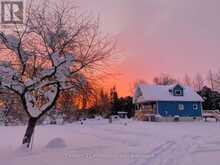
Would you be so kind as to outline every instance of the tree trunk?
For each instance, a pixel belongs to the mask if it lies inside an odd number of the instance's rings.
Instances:
[[[31,117],[30,118],[28,122],[28,126],[25,133],[23,140],[23,144],[24,144],[29,148],[30,147],[31,139],[34,131],[35,125],[36,127],[37,119],[39,118],[35,118]]]

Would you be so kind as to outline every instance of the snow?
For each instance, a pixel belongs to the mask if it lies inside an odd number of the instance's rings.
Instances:
[[[25,95],[27,110],[32,117],[37,117],[51,105],[55,98],[57,94],[58,90],[56,86],[52,86],[50,90],[46,91],[43,92],[45,93],[43,93],[47,101],[47,102],[40,107],[37,107],[36,102],[37,102],[35,96],[33,96],[30,92],[26,92]]]
[[[19,58],[21,59],[22,63],[26,63],[28,59],[28,55],[27,54],[23,49],[24,48],[20,47],[20,51],[19,54],[17,49],[19,46],[19,42],[20,42],[18,37],[14,35],[10,34],[7,34],[9,35],[0,36],[1,42],[4,41],[8,48],[12,50],[14,50],[14,51]],[[21,54],[21,58],[20,56]]]
[[[39,165],[61,165],[59,164],[70,165],[74,164],[81,165],[112,165],[116,164],[125,165],[195,165],[219,165],[220,159],[220,123],[214,122],[164,122],[155,123],[151,122],[142,122],[129,120],[115,120],[112,124],[108,124],[108,120],[100,119],[85,120],[83,125],[77,122],[72,124],[60,126],[49,125],[47,126],[38,126],[35,130],[33,148],[30,152],[20,149],[21,140],[25,131],[25,127],[21,126],[13,127],[0,127],[1,134],[0,149],[0,164],[15,165]],[[48,144],[57,139],[58,136],[60,140],[65,143],[66,147],[60,147],[48,148]],[[126,121],[127,126],[123,124]]]
[[[17,74],[14,69],[10,68],[12,67],[2,66],[0,64],[0,73],[1,81],[5,81],[5,83],[10,83],[10,84],[14,82],[15,78],[16,76],[17,78]]]
[[[64,62],[66,60],[63,58],[59,56],[61,55],[57,52],[53,53],[52,52],[51,56],[55,66],[57,66]]]
[[[32,117],[38,117],[41,113],[41,112],[37,106],[35,105],[36,101],[35,97],[34,96],[33,97],[31,93],[27,92],[25,94],[25,98],[26,102],[27,110]]]
[[[19,76],[21,76],[15,71],[16,70],[10,67],[11,66],[0,65],[0,85],[5,86],[3,87],[8,87],[13,89],[20,93],[22,93],[24,88],[22,85],[23,84],[20,84],[18,80],[19,80]]]
[[[155,85],[141,84],[138,86],[142,94],[142,96],[136,97],[138,98],[134,97],[138,100],[133,99],[136,101],[134,102],[154,101],[195,101],[202,102],[203,100],[198,94],[189,87],[184,87],[184,96],[178,97],[180,96],[174,96],[168,91],[171,89],[176,85],[161,86],[163,85]]]
[[[60,56],[60,54],[56,52],[52,54],[51,55],[54,65],[57,67],[56,73],[55,76],[56,74],[56,79],[60,81],[61,82],[65,82],[70,75],[70,70],[73,65],[75,61],[74,60],[74,55],[68,53],[63,56]],[[65,83],[61,83],[61,86],[65,86]]]
[[[47,145],[46,148],[50,149],[54,149],[65,148],[66,146],[66,142],[61,138],[56,138],[52,139]]]
[[[44,70],[40,72],[40,77],[45,77],[49,76],[54,72],[55,68],[53,66],[52,68],[46,69],[44,69]]]
[[[47,99],[47,103],[45,103],[41,108],[40,106],[40,110],[41,112],[46,110],[53,102],[57,94],[58,90],[56,86],[53,87],[49,90],[44,93],[44,95]]]
[[[13,50],[13,48],[17,48],[19,44],[19,40],[16,36],[9,34],[5,36],[4,36],[7,41],[8,47],[9,45],[11,49],[12,48]]]

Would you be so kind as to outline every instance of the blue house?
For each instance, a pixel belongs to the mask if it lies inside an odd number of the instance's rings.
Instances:
[[[171,85],[167,86],[157,85],[151,85],[141,84],[139,85],[138,85],[135,91],[133,98],[133,102],[135,105],[136,109],[135,114],[136,116],[151,115],[159,115],[163,118],[173,118],[177,116],[181,118],[197,119],[202,117],[202,105],[203,99],[194,91],[189,87],[186,87],[179,84]]]

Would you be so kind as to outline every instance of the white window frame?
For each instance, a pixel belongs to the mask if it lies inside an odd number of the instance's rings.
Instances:
[[[184,111],[184,104],[178,104],[178,110],[182,111],[183,109]]]
[[[182,90],[176,90],[174,91],[176,96],[182,96],[183,94]],[[179,92],[178,94],[176,93]]]
[[[198,104],[194,103],[196,104],[193,104],[193,110],[198,110]],[[196,107],[195,108],[195,106],[196,106]]]

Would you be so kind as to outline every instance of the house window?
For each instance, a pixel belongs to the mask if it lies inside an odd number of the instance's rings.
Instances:
[[[193,104],[193,110],[198,110],[198,104]]]
[[[175,96],[182,96],[182,90],[175,90]]]
[[[178,107],[179,110],[184,110],[184,104],[179,104]]]

